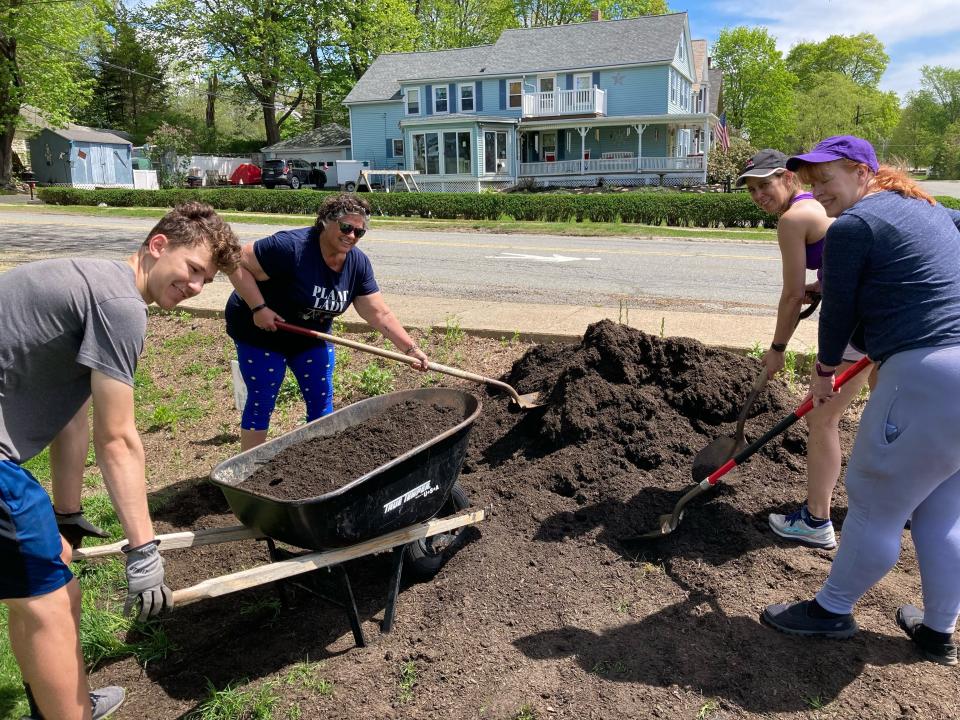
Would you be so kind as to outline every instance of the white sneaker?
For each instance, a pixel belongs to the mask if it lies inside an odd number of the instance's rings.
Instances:
[[[810,515],[805,502],[798,510],[787,515],[773,513],[769,515],[769,523],[772,530],[779,536],[814,547],[826,549],[832,549],[836,547],[836,540],[832,523],[829,519],[821,525],[815,526],[811,524]]]

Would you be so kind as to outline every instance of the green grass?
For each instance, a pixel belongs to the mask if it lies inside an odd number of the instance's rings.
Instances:
[[[500,234],[519,233],[562,235],[589,237],[630,237],[644,239],[661,238],[724,239],[776,241],[775,230],[749,229],[696,229],[621,223],[519,221],[511,220],[437,220],[375,217],[370,221],[373,229],[456,231],[481,231]],[[85,206],[62,206],[6,205],[0,208],[0,212],[16,213],[21,212],[102,217],[160,218],[167,212],[160,208],[104,208]],[[219,215],[231,223],[247,223],[281,225],[307,224],[313,221],[314,215],[254,213],[223,211]]]
[[[405,703],[411,701],[414,696],[414,689],[417,683],[417,679],[418,675],[416,666],[413,661],[406,661],[401,666],[399,671],[398,688],[398,697],[399,701]]]
[[[318,675],[319,671],[324,667],[323,663],[300,662],[291,667],[283,677],[283,681],[287,684],[301,687],[318,695],[326,697],[333,696],[334,686],[332,682]]]
[[[240,689],[231,683],[219,691],[208,679],[208,697],[200,706],[184,717],[196,720],[236,720],[240,718],[247,720],[272,720],[275,707],[279,701],[279,697],[274,691],[272,683],[264,683],[257,689]]]
[[[709,718],[720,709],[719,703],[715,700],[712,699],[705,702],[699,709],[696,716],[695,716],[697,720],[706,720]]]
[[[523,704],[511,718],[511,720],[537,720],[537,716],[535,711],[532,706],[528,704]]]

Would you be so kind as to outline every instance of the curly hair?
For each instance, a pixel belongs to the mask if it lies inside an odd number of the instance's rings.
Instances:
[[[230,226],[221,219],[211,205],[197,201],[187,201],[177,205],[170,211],[152,228],[143,244],[147,245],[150,239],[159,234],[166,236],[171,247],[181,246],[193,247],[205,243],[211,250],[217,268],[225,274],[231,274],[239,265],[241,248],[239,240]]]
[[[365,223],[371,213],[371,208],[368,202],[362,198],[352,193],[340,193],[335,195],[331,195],[324,199],[318,210],[316,225],[322,228],[327,220],[335,220],[346,215],[353,214],[363,216]]]
[[[907,198],[919,199],[927,202],[932,205],[937,205],[936,200],[905,173],[901,170],[889,165],[881,165],[876,173],[870,179],[868,188],[872,191],[891,191],[896,192]],[[798,168],[797,173],[804,183],[808,184],[821,178],[821,168],[828,163],[804,163]],[[861,164],[849,159],[842,159],[835,162],[840,162],[846,169],[851,171]]]

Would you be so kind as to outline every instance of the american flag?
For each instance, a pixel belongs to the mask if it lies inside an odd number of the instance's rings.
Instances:
[[[720,116],[718,125],[716,129],[716,137],[725,152],[728,151],[730,146],[728,130],[726,120],[726,114],[724,111]]]

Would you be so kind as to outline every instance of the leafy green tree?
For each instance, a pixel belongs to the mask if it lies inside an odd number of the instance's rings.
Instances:
[[[786,66],[798,79],[798,89],[802,91],[809,90],[819,83],[818,77],[826,73],[842,74],[855,84],[864,87],[876,87],[887,67],[889,59],[882,42],[870,32],[850,36],[834,35],[819,43],[805,42],[799,43],[792,48],[786,58]]]
[[[419,0],[415,12],[421,28],[418,48],[427,50],[466,47],[494,43],[504,29],[516,26],[513,0]]]
[[[169,188],[180,187],[184,182],[191,152],[196,142],[189,128],[162,123],[147,139],[147,145],[149,149],[149,157],[153,165],[157,170],[158,182],[162,188]]]
[[[960,119],[960,69],[953,69],[942,66],[925,66],[921,67],[921,87],[932,95],[939,107],[937,121],[944,127]]]
[[[947,129],[938,145],[934,159],[932,163],[930,177],[937,179],[955,179],[960,178],[960,120],[952,123]]]
[[[765,28],[740,26],[731,29],[725,28],[721,31],[712,53],[715,64],[723,73],[723,84],[721,102],[729,124],[742,130],[755,147],[783,147],[793,127],[794,119],[794,87],[797,79],[787,68],[773,38]]]
[[[718,183],[731,184],[739,175],[748,160],[759,150],[745,139],[738,137],[731,137],[729,150],[724,150],[719,144],[715,144],[709,151],[707,159],[707,180],[711,183]]]
[[[669,9],[666,0],[514,0],[514,10],[517,22],[520,27],[539,27],[589,21],[594,10],[599,10],[603,19],[619,19],[668,13]]]
[[[795,129],[785,149],[792,151],[806,150],[825,137],[842,134],[855,134],[868,140],[880,151],[889,140],[899,121],[900,112],[898,99],[895,93],[882,91],[859,85],[847,76],[839,73],[829,72],[816,75],[809,89],[796,93],[796,124]]]
[[[939,108],[933,96],[927,91],[918,91],[909,94],[899,122],[891,136],[889,151],[891,155],[903,158],[911,168],[925,168],[930,166],[934,159],[941,136],[930,120],[939,112]]]
[[[0,0],[0,187],[12,187],[12,145],[16,129],[21,121],[18,113],[24,104],[35,106],[50,123],[59,124],[69,121],[73,113],[88,102],[93,90],[93,82],[81,51],[103,31],[103,25],[96,12],[106,10],[102,0],[78,3],[56,3],[15,0]]]

